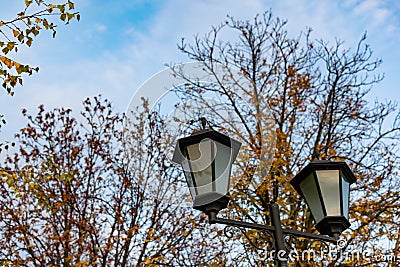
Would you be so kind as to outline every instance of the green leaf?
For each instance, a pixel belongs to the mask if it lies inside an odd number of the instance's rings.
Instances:
[[[67,15],[68,21],[69,21],[75,17],[75,15],[71,13],[66,13]]]
[[[13,42],[8,42],[7,47],[10,52],[15,46],[15,43]]]
[[[36,28],[32,28],[32,32],[36,37],[39,33],[39,32]]]
[[[58,5],[57,7],[61,13],[64,13],[65,11],[65,5]]]
[[[22,33],[17,36],[19,37],[17,37],[20,42],[22,42],[24,38],[24,37],[23,33]]]
[[[6,47],[5,46],[2,50],[3,53],[6,54],[9,52],[9,49]]]

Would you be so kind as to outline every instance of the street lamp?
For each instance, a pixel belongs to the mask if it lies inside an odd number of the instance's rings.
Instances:
[[[316,222],[316,228],[321,234],[325,234],[333,237],[337,237],[346,229],[351,226],[348,220],[349,197],[350,185],[357,180],[354,175],[346,163],[342,162],[335,162],[324,160],[320,161],[313,161],[297,174],[290,182],[296,190],[306,201]]]
[[[220,218],[216,217],[220,210],[226,208],[229,201],[229,190],[231,167],[239,151],[241,143],[227,136],[214,130],[206,129],[194,133],[187,137],[178,140],[172,161],[181,164],[184,171],[186,179],[193,201],[193,208],[205,212],[208,216],[210,225],[216,223],[265,231],[273,236],[275,249],[279,252],[287,253],[285,243],[285,235],[308,238],[325,242],[336,242],[340,234],[350,226],[348,219],[350,184],[354,182],[356,178],[345,162],[320,161],[313,161],[295,176],[290,183],[306,201],[316,222],[316,228],[322,235],[317,235],[283,228],[280,220],[279,206],[275,203],[269,203],[271,225],[267,225]],[[279,266],[287,266],[287,259],[277,257],[276,261]]]
[[[183,138],[178,140],[174,154],[173,161],[182,165],[187,183],[193,200],[193,208],[200,210],[208,214],[211,212],[219,213],[219,210],[226,208],[229,201],[229,191],[231,167],[240,149],[241,143],[225,135],[210,129],[206,129],[194,133],[188,137]]]

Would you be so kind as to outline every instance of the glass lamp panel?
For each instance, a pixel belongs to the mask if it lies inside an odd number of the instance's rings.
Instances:
[[[343,214],[348,220],[349,214],[349,206],[350,188],[350,184],[343,176],[341,177],[342,181],[342,198],[343,204]]]
[[[312,173],[306,177],[302,182],[300,182],[299,186],[305,198],[314,218],[317,223],[323,219],[324,218],[324,214],[320,200],[317,185],[314,178],[314,174]]]
[[[199,143],[187,146],[188,159],[194,179],[195,186],[197,187],[197,194],[200,195],[206,193],[212,192],[212,162],[214,157],[212,153],[214,149],[212,149],[213,142],[209,139],[205,139]]]
[[[218,142],[214,142],[216,147],[215,168],[215,178],[216,192],[220,193],[224,195],[228,193],[229,188],[231,165],[234,159],[232,161],[232,152],[231,148]]]
[[[196,195],[196,191],[195,186],[193,182],[193,178],[191,172],[189,161],[186,157],[188,156],[186,155],[185,159],[181,162],[181,166],[182,166],[187,184],[192,198],[194,200]],[[184,154],[187,154],[187,151],[185,151],[186,153]]]
[[[321,192],[323,201],[325,206],[326,214],[328,216],[341,216],[340,201],[340,195],[339,174],[339,170],[317,170],[316,173]]]
[[[193,184],[193,179],[191,174],[189,173],[191,172],[185,172],[186,181],[188,185],[190,193],[190,196],[191,194],[193,201],[196,196],[196,189]]]
[[[196,193],[195,187],[193,182],[193,178],[191,174],[190,169],[189,161],[186,159],[182,161],[181,164],[183,168],[187,184],[189,188],[190,192],[191,195],[193,200],[195,199]]]

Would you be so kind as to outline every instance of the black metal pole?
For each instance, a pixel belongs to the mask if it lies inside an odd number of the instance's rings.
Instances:
[[[282,225],[280,217],[279,207],[276,203],[271,203],[270,206],[270,214],[272,225],[274,226],[274,230],[275,248],[276,249],[275,254],[275,260],[278,266],[281,267],[286,267],[288,266],[287,259],[287,254],[284,237]]]

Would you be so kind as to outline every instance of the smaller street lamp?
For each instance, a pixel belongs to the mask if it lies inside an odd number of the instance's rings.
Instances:
[[[290,182],[296,190],[306,201],[316,222],[316,228],[321,234],[328,235],[332,237],[337,237],[346,229],[351,226],[348,217],[350,184],[356,182],[356,178],[348,166],[345,162],[333,162],[328,160],[312,161],[294,177]]]
[[[316,229],[322,234],[319,235],[282,228],[279,207],[276,203],[269,203],[271,225],[267,225],[227,219],[216,217],[219,211],[227,207],[229,200],[229,193],[230,177],[232,165],[239,151],[241,143],[219,132],[210,129],[206,129],[194,133],[187,137],[178,140],[172,161],[180,164],[183,168],[185,176],[193,201],[193,208],[205,212],[208,216],[210,225],[216,223],[259,230],[267,232],[273,237],[275,249],[286,254],[285,236],[294,236],[335,243],[338,239],[340,234],[350,226],[348,219],[350,183],[355,182],[356,178],[346,163],[342,162],[322,161],[313,161],[291,180],[291,184],[306,201],[316,222]],[[287,260],[277,257],[276,261],[279,266],[287,266]]]

